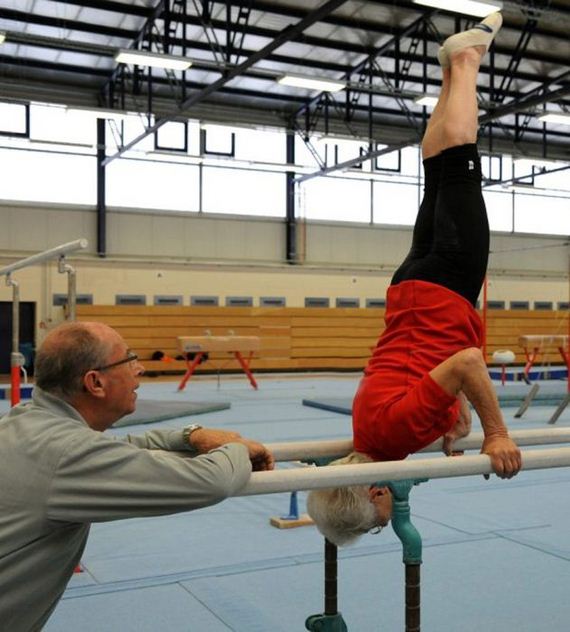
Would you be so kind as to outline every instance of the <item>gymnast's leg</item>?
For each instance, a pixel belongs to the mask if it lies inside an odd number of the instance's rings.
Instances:
[[[456,282],[452,272],[445,274],[450,258],[457,267],[474,265],[478,268],[471,276],[469,285],[470,297],[465,296],[473,302],[480,288],[476,286],[483,278],[487,257],[488,242],[485,236],[488,232],[480,191],[480,175],[475,146],[478,125],[477,114],[476,84],[480,61],[489,46],[469,46],[457,49],[450,46],[449,58],[451,71],[449,93],[430,151],[441,152],[444,158],[435,213],[434,250],[437,256],[433,260],[440,268],[445,285]],[[482,451],[490,456],[494,470],[500,476],[509,478],[519,471],[521,464],[520,452],[509,436],[500,411],[495,391],[489,377],[484,359],[479,349],[471,348],[458,352],[431,371],[430,375],[449,395],[456,396],[462,391],[478,413],[485,435]],[[472,249],[468,243],[470,233],[476,247]],[[484,222],[481,230],[475,225],[476,221]],[[463,259],[461,249],[468,250]],[[483,248],[483,253],[477,253],[476,248]],[[456,197],[461,193],[459,205]],[[462,274],[470,271],[463,269]]]
[[[442,165],[442,157],[438,149],[442,118],[449,93],[450,77],[450,68],[444,68],[441,88],[437,103],[430,117],[422,142],[422,152],[424,171],[424,192],[423,197],[414,226],[411,249],[406,258],[393,276],[391,284],[396,284],[409,279],[416,278],[414,272],[423,258],[432,251],[434,236],[434,219],[438,188]]]

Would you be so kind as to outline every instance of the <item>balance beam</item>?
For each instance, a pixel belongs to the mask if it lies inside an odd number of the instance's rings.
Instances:
[[[331,440],[304,442],[266,443],[267,448],[273,453],[276,461],[293,461],[313,458],[336,457],[341,457],[350,453],[354,447],[351,438],[342,440]],[[570,442],[570,428],[555,428],[551,429],[523,429],[510,431],[509,435],[516,444],[520,447],[535,445],[550,445]],[[481,432],[475,432],[466,437],[455,442],[454,450],[463,450],[480,449],[485,435]],[[443,440],[440,439],[419,451],[425,453],[442,451]]]
[[[489,455],[480,454],[471,456],[412,459],[401,461],[378,462],[353,465],[313,467],[261,472],[253,472],[248,483],[235,496],[246,496],[358,485],[369,485],[379,481],[395,481],[426,478],[430,479],[493,474]],[[570,447],[522,451],[522,470],[531,470],[570,467]]]

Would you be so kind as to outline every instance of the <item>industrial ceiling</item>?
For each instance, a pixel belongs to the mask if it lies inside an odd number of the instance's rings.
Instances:
[[[393,147],[418,140],[430,112],[413,101],[420,95],[437,93],[441,74],[435,54],[445,37],[472,24],[475,18],[422,6],[407,0],[72,0],[0,0],[0,31],[7,35],[0,49],[0,99],[105,107],[154,114],[148,132],[162,122],[179,117],[253,125],[290,127],[305,135],[316,131],[370,139]],[[569,160],[570,156],[570,126],[539,122],[535,116],[543,111],[570,112],[570,0],[519,0],[503,2],[504,26],[483,65],[480,77],[481,132],[483,149]],[[184,72],[117,64],[114,58],[117,51],[126,47],[191,58],[193,65]],[[282,86],[275,80],[286,73],[346,81],[347,88],[335,94]]]

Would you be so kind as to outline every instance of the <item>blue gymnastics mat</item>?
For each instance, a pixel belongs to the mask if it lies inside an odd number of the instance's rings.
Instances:
[[[150,423],[162,421],[169,419],[194,415],[229,409],[231,405],[229,402],[185,402],[153,400],[137,400],[137,408],[135,412],[122,418],[115,423],[113,427],[118,427]]]

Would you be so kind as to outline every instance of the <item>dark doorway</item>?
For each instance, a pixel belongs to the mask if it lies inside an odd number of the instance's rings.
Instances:
[[[19,320],[20,332],[20,351],[26,356],[26,362],[25,367],[29,375],[33,374],[32,353],[35,346],[35,316],[36,302],[23,302],[20,302]],[[12,303],[7,301],[0,301],[0,374],[10,374],[10,356],[12,349]]]

